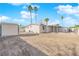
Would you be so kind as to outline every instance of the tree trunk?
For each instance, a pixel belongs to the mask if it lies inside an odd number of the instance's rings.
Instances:
[[[37,12],[35,10],[35,22],[37,25],[37,14],[36,16]]]
[[[32,25],[32,14],[30,10],[30,15],[31,23]]]

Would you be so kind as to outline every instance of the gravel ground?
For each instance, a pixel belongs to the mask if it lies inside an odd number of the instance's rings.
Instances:
[[[29,36],[25,35],[13,37],[9,37],[1,39],[0,40],[0,56],[77,56],[78,55],[79,57],[79,36],[77,34],[73,33],[42,33],[44,34],[35,35],[31,36],[33,35],[30,36],[29,34]]]
[[[25,41],[32,46],[33,46],[38,49],[44,53],[49,56],[77,56],[78,55],[79,57],[79,35],[78,35],[75,33],[44,33],[46,34],[42,34],[35,36],[22,36],[21,38]]]
[[[17,37],[13,36],[15,37],[7,37],[0,39],[0,56],[37,56],[44,55],[44,56],[46,55],[39,50],[29,44],[22,39],[21,40],[20,36],[15,36]]]

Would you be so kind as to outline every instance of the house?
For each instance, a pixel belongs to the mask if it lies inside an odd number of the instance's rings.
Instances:
[[[58,28],[62,28],[57,24],[53,25],[49,25],[47,26],[43,24],[37,25],[39,24],[32,24],[25,27],[25,32],[30,33],[39,33],[52,32],[59,32],[60,29]]]
[[[36,24],[33,24],[29,25],[25,27],[25,32],[30,33],[40,33],[40,26]]]
[[[0,37],[10,36],[17,35],[18,35],[19,31],[19,28],[17,24],[9,23],[0,23]]]

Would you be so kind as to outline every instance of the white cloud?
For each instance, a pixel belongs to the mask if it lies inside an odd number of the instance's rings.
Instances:
[[[64,26],[74,26],[75,24],[79,24],[79,20],[72,17],[76,17],[74,16],[79,17],[79,4],[78,6],[66,5],[58,5],[60,6],[56,7],[57,11],[59,14],[63,14],[68,16],[70,17],[65,17],[63,21]]]
[[[9,18],[10,20],[10,17],[4,16],[0,16],[0,22],[7,21]]]
[[[18,18],[20,19],[15,18],[13,19],[11,19],[5,22],[14,23],[19,24],[23,24],[27,21],[24,19]]]
[[[14,22],[25,22],[25,19],[13,19]]]
[[[21,13],[21,17],[25,19],[27,19],[31,18],[30,13],[30,12],[23,11],[19,12]],[[33,13],[32,14],[32,18],[33,18],[38,14]]]
[[[23,5],[25,3],[9,3],[12,5],[16,6]]]
[[[57,20],[57,19],[53,21],[50,21],[49,19],[48,25],[52,25],[59,24],[61,26],[62,25],[67,27],[77,25],[75,24],[79,24],[79,23],[78,19],[75,19],[71,17],[66,17],[62,20],[64,21]],[[63,25],[62,23],[63,21]]]
[[[21,24],[27,21],[24,19],[13,19],[13,22],[16,23]]]
[[[71,14],[75,15],[79,15],[79,6],[74,6],[76,7],[69,5],[58,5],[60,6],[56,7],[58,11],[56,12],[60,13]]]
[[[51,25],[60,24],[60,21],[56,19],[55,21],[49,21],[48,25]]]
[[[63,19],[63,22],[64,26],[73,26],[77,24],[79,24],[78,20],[71,17],[67,17]]]

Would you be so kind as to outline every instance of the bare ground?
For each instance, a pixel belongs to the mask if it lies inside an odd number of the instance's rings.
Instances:
[[[28,36],[20,37],[29,44],[35,47],[47,55],[52,56],[73,56],[71,55],[77,56],[78,55],[79,57],[79,36],[77,34],[73,33],[44,33],[46,34],[42,34],[35,36],[30,36],[26,37]]]
[[[15,37],[7,37],[0,39],[0,56],[29,56],[34,55],[38,56],[43,55],[45,56],[46,54],[43,53],[39,50],[26,42],[18,36],[13,36]]]
[[[44,34],[29,36],[26,35],[13,37],[9,37],[1,39],[0,40],[0,55],[3,56],[73,56],[71,55],[76,56],[78,55],[79,57],[79,36],[77,34],[73,33],[44,33]]]

